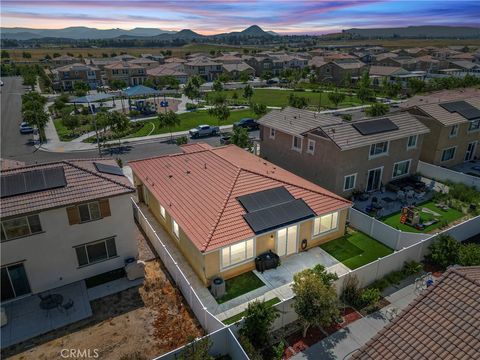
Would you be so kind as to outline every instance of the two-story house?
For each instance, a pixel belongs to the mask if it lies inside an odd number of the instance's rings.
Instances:
[[[282,110],[273,110],[259,120],[260,126],[260,145],[262,157],[339,195],[348,196],[355,190],[369,192],[378,190],[392,181],[416,172],[424,135],[430,130],[413,116],[405,113],[393,114],[378,118],[372,118],[349,122],[343,121],[338,118],[309,111],[292,108],[286,108]]]
[[[350,202],[308,181],[233,145],[214,148],[206,144],[197,144],[182,146],[183,153],[169,155],[130,162],[140,201],[146,204],[156,219],[166,230],[203,283],[208,285],[213,278],[220,276],[226,279],[251,270],[255,267],[255,257],[270,250],[283,257],[303,251],[344,235],[347,212],[351,206]]]
[[[317,75],[318,81],[324,81],[333,83],[339,85],[343,84],[346,81],[350,82],[352,77],[357,77],[361,76],[363,72],[367,70],[366,64],[358,60],[354,59],[344,59],[327,62],[324,65],[316,66],[315,71]]]
[[[190,60],[184,64],[185,70],[189,76],[197,75],[201,77],[207,81],[212,81],[216,79],[223,71],[222,64],[211,59],[207,57],[200,56]]]
[[[107,65],[104,67],[107,78],[109,82],[116,80],[124,81],[128,86],[134,86],[143,84],[147,77],[147,73],[145,67],[140,65],[125,61],[121,61],[111,64]]]
[[[100,69],[94,66],[88,65],[81,63],[76,63],[74,64],[66,65],[53,70],[54,74],[56,74],[55,79],[58,84],[62,90],[68,91],[73,89],[76,82],[88,84],[91,89],[95,89],[102,84],[101,73]]]
[[[130,198],[134,189],[113,160],[97,159],[99,160],[68,160],[9,169],[1,172],[1,302],[38,293],[123,267],[126,259],[138,256]]]
[[[461,163],[467,161],[480,158],[480,97],[476,97],[459,99],[414,106],[406,110],[430,129],[430,133],[425,136],[424,143],[421,154],[421,160],[432,164],[450,167]]]

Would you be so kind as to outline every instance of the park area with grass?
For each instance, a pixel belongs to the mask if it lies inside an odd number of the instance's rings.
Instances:
[[[250,271],[237,276],[232,278],[225,281],[226,289],[226,294],[216,300],[220,304],[240,296],[261,287],[265,285],[254,273]]]
[[[401,213],[399,212],[380,219],[386,224],[394,228],[402,231],[420,233],[428,233],[441,227],[446,227],[451,223],[463,217],[463,213],[461,211],[451,208],[440,208],[432,201],[430,201],[416,206],[416,210],[420,216],[420,223],[428,223],[434,221],[434,223],[422,229],[418,229],[410,225],[401,223]]]
[[[309,105],[309,106],[327,108],[335,108],[335,105],[330,100],[327,92],[300,91],[290,90],[264,89],[253,89],[253,96],[251,100],[255,103],[259,104],[263,104],[267,106],[280,107],[288,106],[288,99],[291,94],[293,94],[298,97],[305,97]],[[230,90],[221,92],[228,98],[226,99],[233,101],[234,95],[236,92],[237,98],[236,102],[248,104],[248,100],[243,97],[243,90]],[[346,107],[362,105],[359,99],[355,96],[346,95],[344,100],[339,103],[339,107]]]
[[[321,248],[341,262],[350,269],[355,269],[376,260],[377,259],[393,253],[392,249],[363,233],[352,229],[349,229],[347,234],[340,238],[328,242],[324,244],[320,245]]]

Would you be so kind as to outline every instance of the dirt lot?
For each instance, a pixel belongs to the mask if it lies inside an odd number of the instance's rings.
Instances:
[[[187,343],[190,337],[198,337],[203,335],[203,331],[194,317],[188,309],[179,290],[174,288],[166,277],[157,259],[147,263],[146,272],[146,279],[142,287],[133,288],[92,302],[93,317],[41,336],[37,338],[2,351],[2,358],[6,358],[18,360],[43,359],[47,360],[62,359],[60,353],[62,349],[90,349],[92,357],[96,348],[99,355],[97,358],[103,360],[135,359],[142,360],[142,357],[132,357],[136,351],[149,359],[167,352]]]

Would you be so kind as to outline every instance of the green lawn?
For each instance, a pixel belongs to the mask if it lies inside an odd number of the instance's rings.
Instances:
[[[224,324],[227,325],[234,323],[240,320],[245,315],[245,311],[242,312],[224,320],[223,321]],[[268,306],[269,307],[270,307],[280,302],[281,300],[277,297],[275,297],[265,302]]]
[[[72,131],[66,128],[63,124],[61,119],[56,119],[53,121],[58,135],[60,140],[63,141],[70,141],[75,138],[86,132],[87,132],[91,131],[91,127],[90,124],[80,125],[82,126],[77,127],[73,133],[72,132]]]
[[[208,114],[207,110],[200,110],[191,112],[179,114],[179,117],[181,122],[179,126],[172,128],[172,132],[185,131],[202,124],[218,125],[218,120],[214,117]],[[148,120],[141,123],[145,124],[138,130],[126,137],[128,138],[145,136],[149,134],[154,135],[168,133],[171,131],[165,128],[160,128],[158,125],[158,119]],[[228,119],[219,125],[229,125],[245,117],[257,118],[257,116],[248,109],[243,110],[232,110]]]
[[[400,211],[394,214],[380,219],[385,223],[395,228],[403,231],[421,233],[427,233],[441,226],[452,222],[462,217],[463,216],[462,212],[451,208],[445,211],[435,206],[434,202],[430,201],[423,204],[416,205],[418,210],[422,221],[427,221],[435,219],[438,219],[439,221],[429,226],[422,230],[419,230],[409,225],[404,224],[400,223]],[[421,208],[426,208],[431,210],[438,214],[442,216],[435,216],[432,214],[423,212]]]
[[[306,98],[310,105],[318,108],[319,104],[323,107],[334,108],[333,103],[328,98],[328,93],[324,93],[308,91],[280,90],[270,89],[254,89],[254,93],[252,99],[253,102],[269,106],[284,107],[288,105],[288,96],[292,93],[298,96]],[[345,100],[339,104],[339,107],[345,107],[362,105],[356,96],[346,96]],[[242,97],[243,91],[241,90],[231,90],[223,92],[230,100],[236,91],[239,101],[247,101]]]
[[[349,229],[349,233],[341,238],[330,241],[320,246],[324,250],[351,269],[355,269],[371,262],[381,257],[391,254],[393,250],[365,234],[361,232]]]
[[[226,294],[216,301],[220,304],[252,291],[265,285],[253,272],[248,272],[227,280],[226,281]]]

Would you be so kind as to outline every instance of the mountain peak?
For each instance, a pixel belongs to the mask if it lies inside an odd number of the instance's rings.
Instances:
[[[242,33],[242,34],[254,36],[265,35],[269,35],[268,33],[263,30],[260,26],[256,25],[252,25],[240,32]]]

